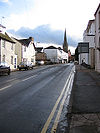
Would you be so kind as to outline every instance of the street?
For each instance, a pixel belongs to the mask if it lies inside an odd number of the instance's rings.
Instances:
[[[47,133],[54,132],[54,130],[56,130],[55,132],[60,132],[55,129],[56,128],[58,127],[58,122],[55,126],[54,122],[55,120],[59,121],[63,113],[63,106],[65,102],[67,103],[66,99],[68,96],[70,92],[71,86],[67,83],[74,81],[71,78],[72,75],[71,70],[74,74],[73,64],[58,64],[56,65],[42,66],[38,68],[34,68],[33,70],[12,72],[10,76],[0,76],[0,133]],[[57,115],[58,112],[58,117]]]

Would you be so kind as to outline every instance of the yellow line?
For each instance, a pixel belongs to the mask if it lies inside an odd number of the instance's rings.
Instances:
[[[46,133],[46,132],[51,121],[53,117],[57,107],[62,97],[66,87],[68,83],[69,79],[71,75],[71,72],[70,74],[63,89],[59,97],[56,102],[56,103],[53,108],[53,109],[48,118],[41,132],[42,133]]]
[[[56,131],[58,124],[61,114],[65,100],[67,99],[65,98],[69,95],[67,95],[69,87],[70,87],[70,83],[69,83],[66,91],[64,96],[60,105],[59,110],[56,117],[54,124],[52,128],[51,133],[56,133]],[[70,80],[71,82],[71,79]]]
[[[58,124],[61,114],[65,100],[67,99],[65,98],[69,95],[67,95],[69,89],[70,90],[72,88],[74,77],[74,73],[73,73],[70,80],[67,88],[65,93],[64,98],[63,98],[59,108],[59,110],[57,114],[56,118],[54,122],[54,124],[51,130],[51,133],[56,133],[57,128]]]

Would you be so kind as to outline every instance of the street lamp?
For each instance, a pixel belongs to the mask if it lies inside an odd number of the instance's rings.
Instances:
[[[41,42],[36,42],[36,46],[37,48],[37,44]]]

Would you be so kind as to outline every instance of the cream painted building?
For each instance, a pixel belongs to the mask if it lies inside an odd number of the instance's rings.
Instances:
[[[4,30],[6,29],[2,30],[4,29],[1,30],[0,28],[0,62],[5,62],[10,66],[11,70],[16,68],[17,63],[16,65],[17,61],[17,55],[15,55],[15,43]],[[2,26],[1,28],[3,28]]]
[[[89,42],[89,62],[88,63],[91,67],[92,68],[96,67],[95,66],[95,20],[89,20],[86,30],[84,31],[83,38],[83,42]]]
[[[15,55],[17,55],[17,66],[22,60],[22,44],[16,39],[12,37],[11,38],[15,43]]]
[[[100,72],[100,3],[95,13],[95,70],[99,72]]]

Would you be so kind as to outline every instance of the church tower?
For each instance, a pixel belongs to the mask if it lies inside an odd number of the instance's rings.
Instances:
[[[64,37],[63,50],[64,52],[68,53],[68,45],[66,35],[66,28],[65,30]]]

